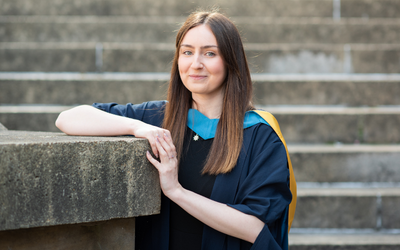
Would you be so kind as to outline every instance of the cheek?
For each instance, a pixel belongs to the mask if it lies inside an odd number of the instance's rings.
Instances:
[[[214,73],[219,75],[221,77],[225,78],[226,74],[226,68],[223,62],[224,61],[219,61],[219,62],[214,65],[213,64],[213,69]]]
[[[180,73],[184,73],[187,69],[187,63],[184,59],[180,58],[178,60],[178,69]]]

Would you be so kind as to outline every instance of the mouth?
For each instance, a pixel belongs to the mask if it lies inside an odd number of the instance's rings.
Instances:
[[[206,75],[189,75],[190,78],[194,80],[199,80],[203,79],[207,77]]]

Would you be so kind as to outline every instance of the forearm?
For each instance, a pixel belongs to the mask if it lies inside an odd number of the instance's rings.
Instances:
[[[228,235],[253,243],[263,228],[264,227],[264,223],[256,217],[242,212],[226,205],[212,200],[182,188],[176,190],[174,194],[170,194],[169,197],[186,211],[193,216],[207,225],[216,230]]]
[[[60,114],[56,121],[56,126],[62,131],[67,134],[72,135],[102,136],[112,136],[134,134],[135,128],[141,121],[139,121],[125,117],[114,115],[100,110],[91,106],[86,105],[82,105],[60,113]]]

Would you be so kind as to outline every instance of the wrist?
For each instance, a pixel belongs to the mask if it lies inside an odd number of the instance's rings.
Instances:
[[[132,119],[132,120],[129,125],[129,133],[135,136],[136,136],[138,130],[143,122],[142,122],[138,120]]]
[[[180,203],[179,201],[183,199],[185,193],[185,189],[179,184],[176,188],[167,192],[164,192],[165,195],[171,200],[178,204]]]

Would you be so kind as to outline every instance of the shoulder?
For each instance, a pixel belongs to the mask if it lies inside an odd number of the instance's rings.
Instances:
[[[244,147],[247,151],[247,155],[251,158],[256,158],[261,155],[265,155],[264,156],[273,154],[277,156],[281,157],[286,160],[286,149],[283,143],[277,134],[271,126],[267,124],[263,123],[259,123],[244,130]]]
[[[145,122],[151,124],[159,126],[162,122],[165,106],[167,102],[165,101],[150,101],[148,102],[144,102],[140,104],[134,104],[130,103],[123,105],[115,103],[94,103],[92,106],[99,109],[113,114],[127,117],[140,120]]]

